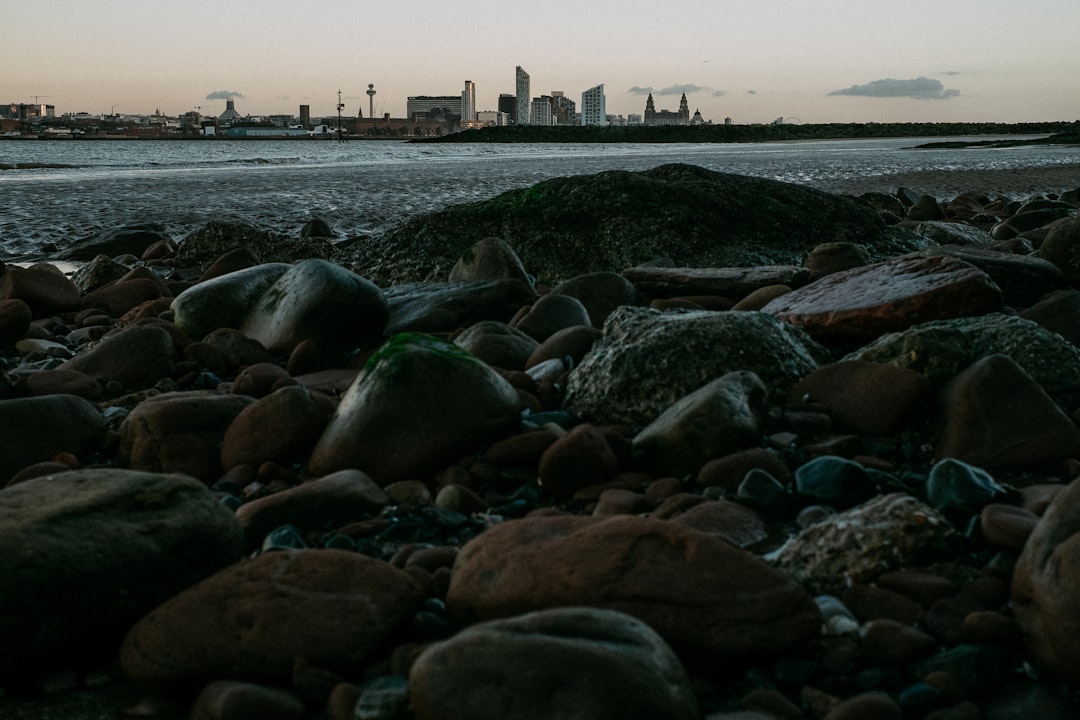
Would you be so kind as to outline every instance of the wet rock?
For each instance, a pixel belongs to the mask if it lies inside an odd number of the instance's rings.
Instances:
[[[986,273],[1001,290],[1004,303],[1012,307],[1025,308],[1035,303],[1047,293],[1065,287],[1065,282],[1060,270],[1050,262],[1035,256],[1014,254],[986,248],[945,245],[925,249],[916,254],[921,257],[952,257],[971,264]]]
[[[141,223],[110,228],[94,235],[74,242],[56,257],[61,260],[78,261],[90,260],[101,253],[111,257],[130,254],[139,258],[151,244],[162,241],[171,242],[171,238],[166,232],[163,225],[156,223]]]
[[[0,300],[0,347],[8,346],[25,337],[30,327],[32,319],[32,312],[30,306],[22,300],[16,299]]]
[[[72,275],[72,282],[79,288],[80,292],[85,294],[114,282],[122,278],[130,271],[129,267],[116,261],[105,255],[98,255],[89,262],[78,268]]]
[[[95,406],[85,399],[71,395],[49,395],[49,396],[0,400],[0,438],[3,438],[4,450],[0,454],[0,488],[22,468],[34,463],[50,460],[62,451],[78,456],[98,450],[104,444],[107,427],[101,414]]]
[[[871,582],[881,574],[904,567],[908,567],[950,556],[958,545],[959,535],[950,523],[933,509],[907,494],[887,494],[841,513],[825,518],[803,530],[780,549],[773,558],[774,564],[791,574],[814,593],[840,592],[850,582]]]
[[[208,352],[213,353],[223,365],[222,372],[232,374],[242,367],[265,363],[269,363],[272,359],[270,354],[259,342],[244,335],[236,329],[222,328],[213,331],[204,337],[200,344],[209,348]]]
[[[1019,552],[1024,546],[1039,520],[1039,516],[1027,509],[1010,505],[990,503],[984,506],[980,514],[980,528],[982,535],[991,546],[1004,550]]]
[[[871,692],[849,698],[839,703],[824,716],[824,720],[867,720],[871,718],[878,720],[902,720],[904,714],[900,705],[885,693]]]
[[[233,517],[202,484],[192,479],[111,468],[77,470],[30,480],[0,491],[0,574],[7,580],[0,587],[0,639],[6,651],[0,658],[0,667],[6,676],[69,669],[111,659],[128,627],[157,604],[241,557],[241,530]]]
[[[812,502],[820,502],[836,508],[847,508],[874,497],[877,493],[877,487],[863,466],[851,460],[834,456],[822,456],[813,459],[797,468],[795,475],[795,490]]]
[[[288,382],[289,375],[287,370],[272,362],[258,362],[247,366],[236,376],[229,390],[231,394],[247,395],[253,398],[262,398],[272,393],[277,385]]]
[[[60,369],[80,372],[98,380],[103,386],[112,381],[118,382],[123,389],[134,391],[150,388],[163,378],[170,377],[177,360],[177,352],[172,336],[165,328],[154,325],[142,325],[128,328],[107,337],[87,351],[64,363]]]
[[[457,559],[447,599],[448,609],[460,619],[493,619],[547,608],[583,605],[626,612],[647,623],[676,648],[720,658],[766,656],[796,647],[819,632],[820,616],[816,606],[798,583],[752,556],[713,536],[666,521],[626,516],[599,519],[568,516],[527,518],[496,525],[465,545]]]
[[[1038,249],[1038,256],[1051,262],[1060,269],[1066,281],[1073,287],[1080,285],[1080,215],[1057,220],[1050,225],[1046,236]]]
[[[209,483],[218,479],[222,473],[220,449],[226,430],[241,411],[253,402],[250,397],[239,395],[219,395],[199,390],[155,396],[143,401],[126,417],[120,427],[119,462],[126,467],[152,472],[184,473]]]
[[[389,308],[390,316],[385,332],[390,335],[406,332],[447,333],[487,320],[509,322],[519,308],[532,302],[536,297],[534,290],[524,282],[512,280],[496,280],[443,283],[419,283],[400,285],[388,288],[384,292]]]
[[[920,258],[909,256],[843,272],[834,273],[774,300],[764,307],[762,311],[803,327],[811,336],[825,338],[870,339],[920,323],[933,320],[982,314],[1002,309],[1002,293],[986,273],[965,262],[946,257]]]
[[[999,314],[990,314],[985,316],[924,323],[902,332],[884,336],[844,358],[868,360],[912,369],[927,377],[933,387],[939,388],[978,359],[995,354],[1006,354],[1068,412],[1080,405],[1080,350],[1055,333],[1048,332],[1036,323],[1018,317]]]
[[[889,619],[876,619],[867,623],[862,634],[862,658],[867,665],[897,667],[904,666],[920,658],[928,656],[938,649],[938,643],[932,636],[908,624]]]
[[[823,366],[813,371],[793,386],[788,395],[788,404],[811,403],[820,405],[845,427],[858,434],[873,437],[890,437],[925,419],[931,394],[931,388],[925,377],[909,369],[863,361],[844,361]]]
[[[624,305],[638,305],[638,294],[633,284],[621,274],[608,271],[601,271],[575,276],[558,284],[551,290],[551,294],[572,296],[577,299],[584,305],[593,326],[598,328],[602,327],[607,318],[615,309]]]
[[[1075,346],[1080,347],[1080,290],[1062,290],[1048,293],[1039,301],[1019,313],[1021,317],[1035,322],[1052,333],[1058,333]]]
[[[1080,454],[1080,431],[1073,422],[1034,380],[1007,355],[995,354],[979,359],[949,382],[941,393],[935,454],[939,457],[955,458],[989,470],[1022,469],[1051,464]]]
[[[1006,494],[1005,489],[1001,486],[983,469],[955,459],[949,458],[937,462],[931,469],[926,483],[927,499],[930,505],[939,511],[948,508],[966,508],[977,511],[984,505]]]
[[[248,248],[265,263],[287,263],[310,258],[328,258],[331,250],[331,242],[324,238],[289,238],[265,231],[243,223],[213,221],[183,239],[178,248],[174,261],[177,266],[203,268],[226,253],[237,248]]]
[[[624,270],[623,275],[640,293],[653,298],[669,298],[682,296],[711,295],[733,298],[742,298],[759,289],[775,285],[798,286],[806,284],[810,278],[810,273],[807,269],[796,266],[770,266],[766,267],[680,268],[637,267]]]
[[[531,368],[548,360],[557,359],[571,358],[573,367],[577,365],[592,348],[595,343],[602,337],[602,332],[594,327],[580,325],[562,329],[551,335],[542,343],[538,345],[528,358],[525,364],[526,369]]]
[[[809,274],[808,281],[817,280],[828,275],[861,267],[871,264],[870,254],[865,247],[853,242],[827,242],[814,247],[802,264]]]
[[[624,307],[614,312],[605,325],[604,336],[569,377],[564,407],[596,422],[643,427],[684,396],[725,373],[741,370],[753,371],[769,388],[785,392],[795,381],[817,366],[818,347],[800,330],[761,313],[696,311],[669,313],[647,309]]]
[[[224,677],[255,682],[267,682],[291,675],[295,657],[302,656],[315,666],[341,674],[357,672],[364,658],[414,613],[420,602],[420,591],[410,576],[386,563],[356,553],[334,550],[295,550],[269,553],[231,566],[176,595],[141,619],[126,636],[119,659],[130,678],[156,686],[177,687]]]
[[[171,293],[165,283],[146,268],[136,268],[114,282],[87,293],[82,300],[83,307],[104,309],[111,317],[120,317],[132,309],[144,303],[166,297],[171,298]]]
[[[200,283],[223,275],[253,267],[260,264],[259,258],[254,251],[246,247],[239,247],[225,253],[212,262],[206,269],[199,278]]]
[[[303,702],[296,694],[279,688],[227,680],[219,680],[208,685],[197,696],[190,716],[191,720],[249,720],[257,717],[263,720],[305,720],[309,717]]]
[[[26,376],[25,381],[26,395],[36,397],[58,394],[73,395],[93,401],[100,400],[104,392],[102,385],[98,380],[80,372],[69,370],[58,369],[44,371]]]
[[[573,428],[570,432],[551,443],[539,458],[537,473],[540,486],[554,497],[565,498],[584,487],[606,483],[614,477],[618,469],[618,460],[604,434],[591,424],[582,424]]]
[[[517,393],[509,383],[478,359],[453,345],[428,336],[405,334],[391,339],[368,363],[349,389],[316,446],[309,461],[309,471],[319,475],[350,467],[364,470],[383,486],[396,480],[422,477],[466,453],[511,433],[519,424],[520,407]]]
[[[516,323],[515,327],[538,341],[542,342],[558,331],[571,327],[592,325],[587,310],[579,300],[568,295],[548,294],[539,298]]]
[[[768,535],[766,525],[759,514],[740,502],[719,500],[703,502],[674,517],[672,522],[710,534],[725,540],[737,547],[748,547],[765,539]]]
[[[919,221],[933,221],[944,220],[946,216],[938,201],[934,197],[924,194],[917,198],[908,210],[905,216],[906,220]]]
[[[302,385],[284,387],[244,407],[229,424],[224,434],[221,447],[221,462],[223,469],[227,471],[238,465],[246,464],[256,466],[268,461],[273,461],[284,465],[305,460],[324,430],[335,409],[335,404],[328,396],[310,391]]]
[[[267,263],[225,274],[200,283],[186,290],[176,297],[171,305],[176,326],[189,337],[197,340],[220,328],[238,329],[251,310],[263,295],[291,266],[283,263]]]
[[[291,266],[265,291],[246,314],[240,329],[244,334],[258,341],[270,352],[287,355],[302,341],[311,340],[316,342],[329,363],[341,362],[354,349],[375,345],[380,338],[388,318],[389,311],[381,290],[368,280],[324,260],[310,259]]]
[[[523,370],[528,359],[539,346],[537,341],[523,332],[504,323],[493,321],[483,321],[470,327],[454,338],[454,344],[464,349],[493,367],[509,370]]]
[[[639,620],[617,611],[591,608],[559,608],[474,625],[450,639],[426,649],[412,666],[409,677],[410,700],[418,720],[479,720],[513,718],[532,720],[576,716],[609,720],[653,719],[659,717],[693,720],[699,717],[697,702],[682,663],[659,635]]]
[[[80,307],[81,294],[77,286],[59,270],[55,266],[45,263],[39,263],[27,268],[7,265],[5,273],[0,274],[0,301],[12,299],[21,300],[30,307],[34,319],[76,310]]]
[[[515,280],[531,285],[532,281],[518,256],[506,242],[496,237],[488,237],[478,241],[466,252],[458,260],[451,270],[447,279],[452,282],[464,281]]]
[[[985,230],[959,222],[949,221],[932,220],[920,222],[910,229],[913,233],[931,240],[937,244],[943,246],[951,245],[960,246],[972,245],[977,246],[991,244],[994,239]]]
[[[631,441],[635,463],[657,477],[693,475],[708,461],[748,447],[760,440],[762,424],[767,412],[767,388],[753,372],[735,371],[724,375],[683,397],[640,431]]]

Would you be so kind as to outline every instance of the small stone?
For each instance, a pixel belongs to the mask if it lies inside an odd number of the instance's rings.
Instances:
[[[795,490],[812,501],[825,503],[841,509],[850,507],[877,495],[877,487],[865,468],[858,463],[844,458],[832,456],[822,456],[809,461],[798,468],[795,473]]]
[[[286,720],[304,720],[308,717],[303,702],[293,693],[278,688],[221,679],[208,685],[199,693],[191,713],[191,720]]]

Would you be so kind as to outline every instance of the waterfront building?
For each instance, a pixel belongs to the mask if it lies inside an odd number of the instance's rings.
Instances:
[[[576,103],[571,99],[566,97],[564,91],[556,91],[552,90],[550,95],[541,96],[540,100],[547,100],[551,107],[552,124],[561,125],[570,125],[574,124],[576,112]]]
[[[461,118],[462,122],[471,122],[476,120],[475,85],[472,81],[466,80],[464,89],[461,98]]]
[[[523,125],[529,124],[530,118],[530,75],[520,66],[516,66],[516,76],[515,113],[514,118],[516,124]]]
[[[582,92],[581,126],[603,126],[607,124],[606,103],[603,83]]]
[[[408,118],[426,118],[436,116],[446,117],[452,115],[460,118],[462,114],[462,96],[408,96],[407,101],[407,110],[406,114]]]
[[[528,124],[542,126],[549,126],[553,125],[552,107],[550,101],[545,98],[534,98],[530,105]]]
[[[477,112],[476,120],[477,124],[484,126],[489,126],[502,127],[508,125],[511,117],[505,111],[481,111]]]
[[[647,98],[646,106],[644,116],[644,125],[690,125],[690,114],[687,99],[685,93],[683,93],[680,101],[679,111],[675,112],[664,110],[656,110],[652,94],[650,93]]]
[[[516,107],[516,95],[509,93],[500,93],[498,100],[497,110],[502,113],[504,113],[512,119],[515,117]]]
[[[310,105],[304,104],[299,105],[299,122],[302,128],[306,129],[310,129],[311,125],[311,120]]]

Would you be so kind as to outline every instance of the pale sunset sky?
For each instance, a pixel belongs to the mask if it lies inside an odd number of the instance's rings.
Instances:
[[[530,72],[533,97],[559,89],[580,105],[582,91],[603,82],[609,114],[642,113],[650,89],[659,109],[677,110],[680,93],[686,91],[691,109],[716,122],[759,123],[786,116],[807,123],[852,122],[1005,122],[1073,120],[1080,118],[1080,5],[1078,0],[606,0],[425,0],[362,2],[281,0],[148,2],[144,0],[0,0],[0,103],[40,101],[54,105],[57,112],[182,114],[199,106],[204,115],[220,115],[230,95],[242,115],[297,113],[299,104],[310,104],[313,116],[334,114],[338,90],[343,91],[346,115],[367,114],[366,85],[375,83],[375,113],[404,117],[407,95],[459,95],[466,79],[475,82],[478,110],[495,109],[499,93],[513,93],[515,65]]]

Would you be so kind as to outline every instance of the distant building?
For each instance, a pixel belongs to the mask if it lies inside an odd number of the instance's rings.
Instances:
[[[228,99],[225,111],[217,118],[223,123],[229,123],[238,121],[242,119],[242,117],[235,108],[234,99]]]
[[[514,94],[506,93],[502,93],[499,95],[497,108],[499,112],[504,113],[512,119],[515,117],[516,107],[516,97]]]
[[[461,98],[461,120],[464,122],[470,122],[476,120],[475,85],[472,81],[466,80],[464,89]]]
[[[679,111],[673,112],[666,110],[656,110],[651,92],[647,98],[646,106],[644,116],[644,125],[690,125],[690,114],[687,99],[685,93],[683,93],[680,101]]]
[[[606,103],[604,92],[604,85],[601,84],[582,92],[581,126],[603,126],[607,124]]]
[[[520,66],[516,66],[516,78],[515,111],[514,118],[516,124],[523,125],[529,124],[530,118],[530,75]]]
[[[303,104],[299,106],[299,123],[303,129],[310,129],[311,125],[311,120],[310,105]]]
[[[406,114],[409,119],[454,116],[460,118],[462,114],[462,96],[408,96],[407,101],[407,110]]]
[[[574,124],[576,112],[576,105],[572,99],[566,97],[564,91],[551,91],[551,95],[541,96],[541,100],[547,100],[551,106],[552,124],[561,125],[570,125]]]
[[[509,124],[510,117],[508,113],[500,111],[477,111],[476,123],[486,126],[491,126],[502,127]]]
[[[550,101],[544,98],[534,98],[530,104],[528,124],[540,126],[551,126],[553,123],[552,108]]]

